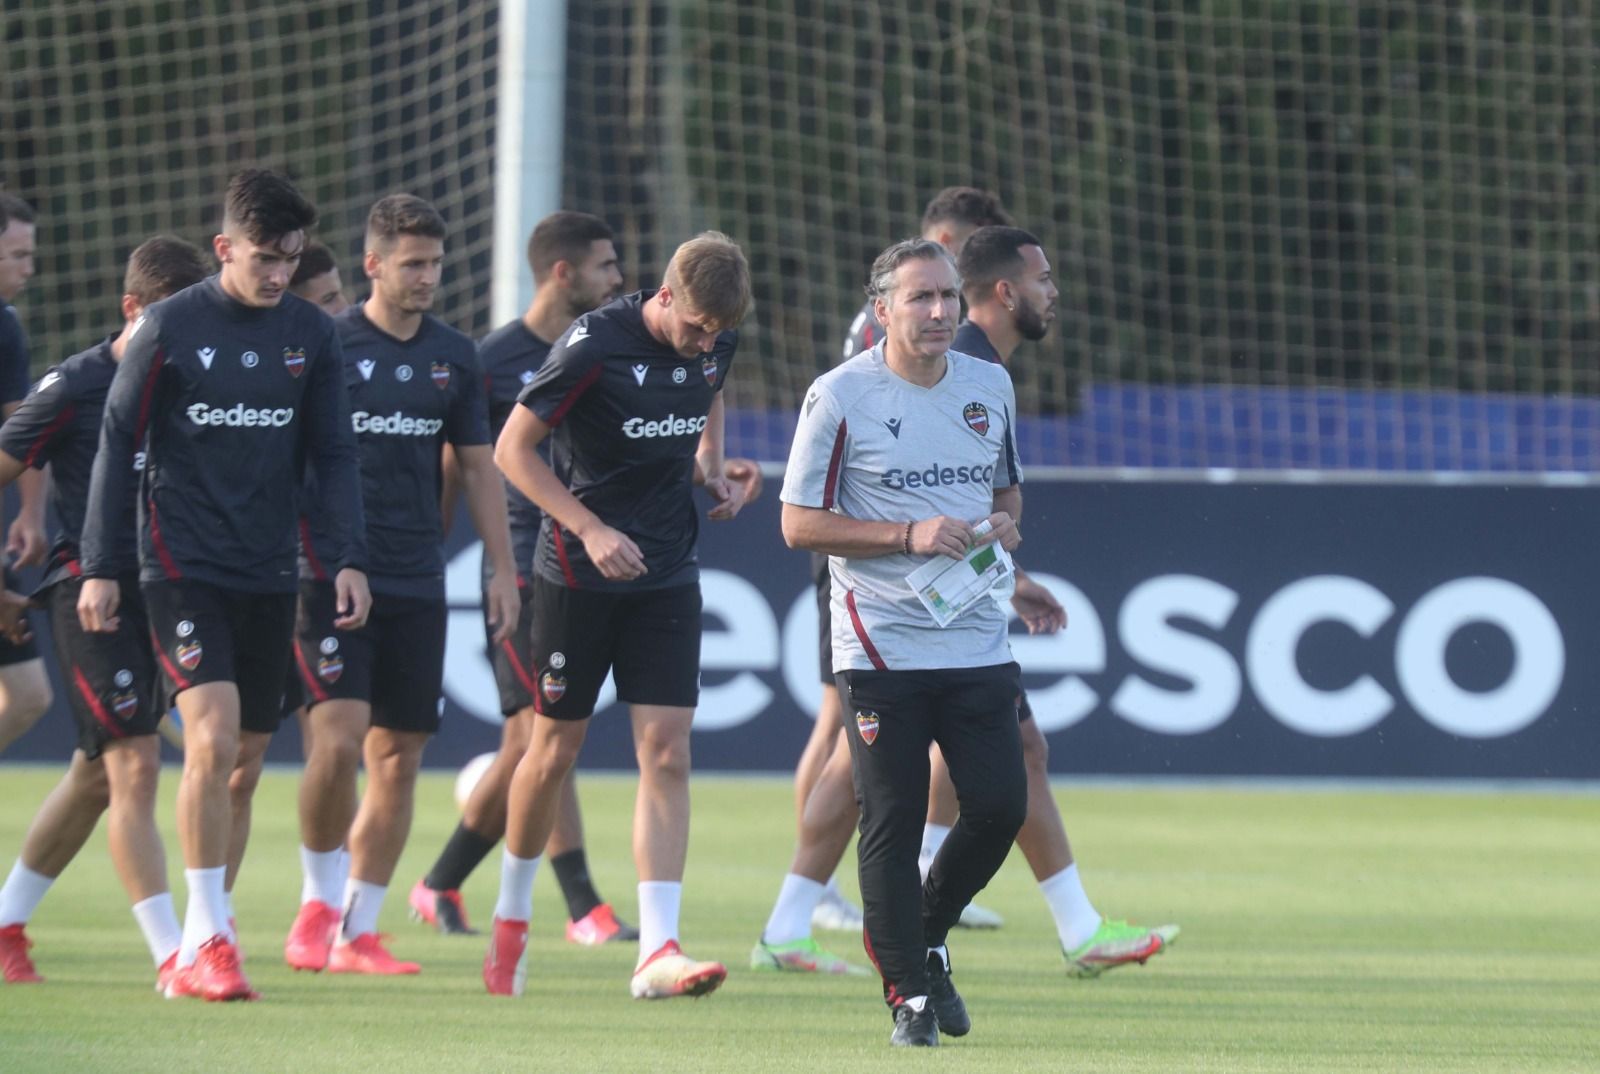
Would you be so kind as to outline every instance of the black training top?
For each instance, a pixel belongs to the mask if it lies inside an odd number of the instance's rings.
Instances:
[[[845,361],[870,348],[882,340],[884,336],[884,330],[875,317],[874,301],[869,300],[858,313],[850,325],[839,361]]]
[[[14,307],[0,304],[0,405],[6,405],[22,399],[28,394],[31,378],[29,373],[30,355],[27,337]]]
[[[536,574],[569,587],[622,591],[652,589],[698,582],[695,544],[699,520],[693,496],[694,459],[712,402],[726,381],[737,342],[737,332],[722,332],[710,353],[688,359],[649,334],[641,308],[655,291],[628,294],[578,319],[559,340],[519,400],[552,428],[552,470],[574,495],[602,521],[631,538],[642,552],[648,573],[629,582],[606,580],[588,560],[582,543],[546,518],[535,557]]]
[[[50,465],[50,503],[59,528],[54,538],[39,592],[80,573],[78,557],[93,464],[99,444],[101,423],[106,397],[117,368],[108,339],[50,369],[0,431],[0,450],[27,466],[39,468]],[[134,504],[129,500],[117,531],[131,565],[133,558],[135,522]],[[136,452],[130,470],[135,482],[144,456]]]
[[[127,551],[117,535],[128,501],[136,495],[132,463],[143,447],[147,461],[138,484],[141,580],[193,579],[229,589],[260,593],[295,592],[299,501],[304,470],[314,470],[331,522],[326,565],[332,570],[367,567],[358,460],[342,373],[342,351],[331,319],[314,305],[290,293],[270,309],[247,306],[226,295],[215,275],[154,305],[130,328],[125,355],[110,388],[86,511],[80,562],[86,577],[115,577],[127,568]]]
[[[483,383],[472,340],[427,314],[410,340],[398,340],[370,322],[360,305],[346,308],[334,321],[343,346],[344,380],[350,400],[351,424],[359,447],[370,588],[375,593],[443,599],[442,519],[440,510],[441,452],[446,441],[455,446],[481,446],[489,443]],[[301,578],[323,580],[331,578],[328,556],[337,545],[331,535],[327,509],[309,510],[302,534]],[[307,503],[339,511],[339,503],[317,496],[318,477],[307,474]]]
[[[493,439],[498,439],[524,388],[529,384],[551,350],[551,345],[533,334],[520,318],[497,329],[478,343],[478,358],[483,370],[488,398],[489,421]],[[531,576],[542,515],[538,508],[507,480],[505,484],[512,551],[520,585]],[[485,585],[491,571],[491,565],[485,556],[483,567]],[[540,453],[548,462],[549,456],[547,444],[541,444]]]
[[[999,353],[994,347],[983,329],[972,321],[964,321],[958,326],[949,349],[996,364],[1004,364]]]

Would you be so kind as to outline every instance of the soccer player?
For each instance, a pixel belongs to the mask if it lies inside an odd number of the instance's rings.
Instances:
[[[608,302],[619,293],[623,281],[611,229],[600,218],[582,212],[558,211],[540,221],[531,234],[527,251],[537,290],[525,314],[488,335],[477,346],[485,380],[492,436],[499,437],[524,388],[532,381],[555,341],[576,318]],[[515,767],[527,749],[535,712],[531,649],[532,603],[524,598],[519,619],[508,636],[492,627],[486,615],[485,633],[504,718],[501,747],[464,805],[462,819],[427,874],[412,888],[410,900],[413,916],[444,933],[475,934],[466,919],[459,888],[505,834],[507,797]],[[546,853],[568,906],[567,940],[586,945],[638,939],[638,930],[617,918],[612,907],[601,899],[589,875],[574,773],[562,788]],[[526,597],[542,517],[538,509],[510,483],[504,482],[518,589]],[[492,563],[485,557],[485,610]],[[455,461],[447,450],[447,468],[454,473]]]
[[[110,632],[119,626],[119,579],[131,566],[119,529],[130,499],[138,495],[139,571],[157,660],[182,716],[186,752],[176,811],[189,897],[179,956],[166,994],[224,1000],[255,998],[240,963],[224,890],[233,817],[228,780],[240,758],[242,734],[265,740],[277,726],[294,625],[297,511],[305,469],[316,475],[314,506],[328,521],[324,566],[334,577],[339,630],[359,629],[369,611],[360,477],[345,388],[341,347],[331,319],[287,290],[316,211],[286,178],[253,168],[236,174],[228,185],[221,233],[212,241],[221,272],[151,308],[128,332],[127,350],[110,389],[88,500],[80,562],[84,578],[78,611],[85,631]],[[142,450],[144,465],[135,483],[133,465]]]
[[[1004,611],[984,599],[941,629],[906,584],[906,576],[935,555],[961,559],[974,544],[995,541],[1008,550],[1020,542],[1021,474],[1014,444],[1012,383],[1002,368],[949,351],[959,314],[959,278],[949,250],[932,240],[912,239],[888,247],[874,262],[869,284],[885,340],[814,382],[804,404],[783,488],[782,532],[790,546],[827,553],[833,577],[833,647],[841,694],[852,714],[847,727],[862,818],[858,852],[867,939],[893,1013],[896,1045],[937,1045],[941,1030],[955,1037],[970,1031],[970,1020],[951,979],[946,937],[962,909],[998,870],[1026,813],[1025,775],[1017,726],[1019,670],[1010,655]],[[917,867],[920,823],[928,798],[929,745],[942,746],[963,810],[923,884]],[[936,484],[905,479],[930,465],[942,476]]]
[[[21,293],[34,274],[36,216],[31,206],[21,198],[0,191],[0,295],[0,415],[10,417],[27,394],[31,381],[28,340],[12,303]],[[50,706],[53,698],[47,675],[34,642],[0,637],[0,753],[30,729]],[[8,529],[5,547],[4,588],[10,592],[21,588],[12,571],[12,566],[42,563],[46,552],[43,523],[45,494],[43,476],[35,471],[25,471],[17,480],[21,502],[19,513]]]
[[[482,976],[490,993],[514,995],[522,992],[532,884],[553,825],[556,803],[584,739],[600,686],[613,671],[620,700],[629,703],[640,774],[634,825],[634,856],[639,875],[640,955],[629,987],[635,999],[707,994],[723,983],[726,967],[684,956],[676,939],[689,823],[689,736],[698,695],[701,601],[695,547],[699,525],[691,485],[702,482],[715,501],[709,518],[732,519],[742,505],[742,489],[724,475],[722,394],[735,350],[737,327],[751,307],[750,275],[743,251],[725,235],[708,231],[677,247],[658,290],[627,295],[580,318],[562,335],[522,396],[496,446],[496,459],[506,477],[545,513],[534,563],[532,652],[536,710],[529,746],[512,779],[499,900]],[[553,433],[551,465],[536,450]]]
[[[50,495],[59,526],[37,597],[48,604],[58,663],[78,728],[78,743],[68,771],[35,816],[18,859],[0,893],[0,965],[8,982],[40,980],[28,959],[24,927],[53,882],[82,847],[109,803],[108,840],[113,861],[157,968],[158,986],[164,988],[174,966],[181,932],[168,888],[164,849],[154,815],[160,760],[156,728],[163,711],[142,599],[132,572],[120,577],[119,629],[106,635],[82,632],[76,610],[80,588],[78,549],[106,394],[125,351],[131,327],[151,304],[203,279],[210,272],[201,251],[177,238],[156,237],[140,245],[129,258],[121,302],[123,331],[51,369],[0,431],[0,486],[11,484],[26,468],[50,466]],[[133,506],[130,502],[119,532],[130,549],[136,541]]]
[[[360,455],[373,607],[365,627],[343,633],[335,627],[341,614],[325,563],[339,549],[325,512],[313,511],[302,526],[300,595],[295,654],[308,708],[310,752],[301,783],[299,805],[304,882],[301,907],[285,944],[285,960],[295,969],[388,975],[417,973],[418,963],[395,960],[377,934],[379,913],[412,822],[416,778],[426,741],[439,727],[447,614],[441,541],[441,450],[449,443],[458,461],[470,513],[484,543],[488,565],[484,609],[497,641],[508,636],[518,619],[519,603],[500,476],[493,463],[482,376],[471,341],[430,314],[441,279],[447,229],[442,216],[425,200],[405,193],[380,198],[368,214],[363,267],[372,284],[371,297],[336,318]],[[369,780],[357,806],[357,767],[363,759]],[[339,891],[346,838],[349,842],[349,878]]]
[[[330,250],[322,243],[310,242],[307,247],[290,282],[290,290],[320,308],[330,316],[336,316],[351,305],[345,296],[337,264]]]

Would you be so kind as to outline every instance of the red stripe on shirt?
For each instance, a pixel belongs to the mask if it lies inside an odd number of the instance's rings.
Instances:
[[[594,384],[603,371],[603,366],[597,363],[578,381],[552,413],[546,424],[552,428],[558,425],[583,394]]]
[[[830,509],[834,506],[845,443],[847,438],[847,421],[841,420],[838,427],[826,478],[822,505],[822,509]]]
[[[102,725],[113,738],[127,738],[125,729],[111,717],[104,707],[99,697],[92,688],[80,668],[73,667],[74,682],[96,721]]]
[[[167,579],[178,579],[182,577],[181,572],[170,553],[161,532],[157,511],[154,502],[148,500],[151,539]]]
[[[566,583],[569,588],[579,588],[579,584],[571,565],[562,534],[561,527],[557,524],[552,524],[552,530],[553,538],[560,566]]]
[[[301,515],[300,522],[300,535],[302,551],[312,572],[315,579],[321,581],[326,581],[328,577],[314,550],[311,532],[309,526],[309,518]]]
[[[57,416],[39,435],[29,448],[23,461],[24,467],[33,467],[53,438],[75,415],[75,407],[69,404]]]
[[[317,680],[308,665],[301,647],[297,641],[292,645],[294,656],[300,672],[303,683],[312,694],[314,700],[320,702],[329,700],[329,695]]]
[[[853,590],[846,590],[846,603],[853,629],[867,656],[875,668],[879,670],[889,670],[868,636],[857,609]]]

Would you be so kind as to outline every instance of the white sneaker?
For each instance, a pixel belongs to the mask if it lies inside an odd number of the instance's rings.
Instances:
[[[636,969],[631,979],[631,994],[636,999],[656,999],[683,996],[697,997],[712,992],[723,983],[727,975],[726,967],[720,963],[695,961],[684,955],[676,940],[669,940]]]
[[[829,888],[824,893],[821,899],[814,909],[811,920],[813,928],[828,931],[859,932],[864,928],[864,920],[861,910],[842,896],[836,889]]]
[[[969,903],[963,910],[958,921],[958,927],[969,929],[997,929],[1003,926],[1003,917],[995,911],[981,906],[975,903]]]

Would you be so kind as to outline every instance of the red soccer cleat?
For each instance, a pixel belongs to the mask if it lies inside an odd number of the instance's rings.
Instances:
[[[0,969],[6,982],[11,984],[30,983],[42,983],[44,978],[38,974],[28,952],[33,943],[26,935],[24,925],[20,923],[0,928]]]
[[[321,971],[329,965],[330,956],[342,917],[337,909],[323,902],[314,900],[302,904],[285,943],[284,956],[287,964],[297,970]]]
[[[166,991],[167,998],[196,997],[211,1002],[260,999],[260,994],[253,990],[244,976],[239,962],[237,948],[225,934],[217,934],[200,947],[195,963],[173,973]]]
[[[419,880],[411,890],[409,897],[410,916],[413,921],[432,925],[440,934],[477,935],[478,931],[468,924],[460,892],[456,890],[436,891],[426,886],[424,880]]]
[[[518,996],[523,993],[526,977],[525,957],[529,924],[525,921],[505,920],[495,916],[490,947],[485,957],[483,968],[483,979],[489,993],[495,995]]]
[[[374,975],[407,975],[420,973],[419,963],[396,960],[383,945],[384,937],[374,932],[360,934],[353,940],[336,944],[327,965],[331,973],[356,973]]]
[[[619,920],[610,904],[602,903],[580,919],[567,921],[565,935],[568,942],[588,946],[597,946],[611,942],[636,941],[639,937],[638,929]]]
[[[698,997],[716,990],[726,979],[727,969],[720,963],[693,960],[683,953],[676,940],[669,940],[634,971],[630,986],[633,997],[637,999],[657,999],[681,996]]]
[[[177,953],[175,950],[158,968],[155,990],[165,996],[171,983],[178,971],[176,965]]]

